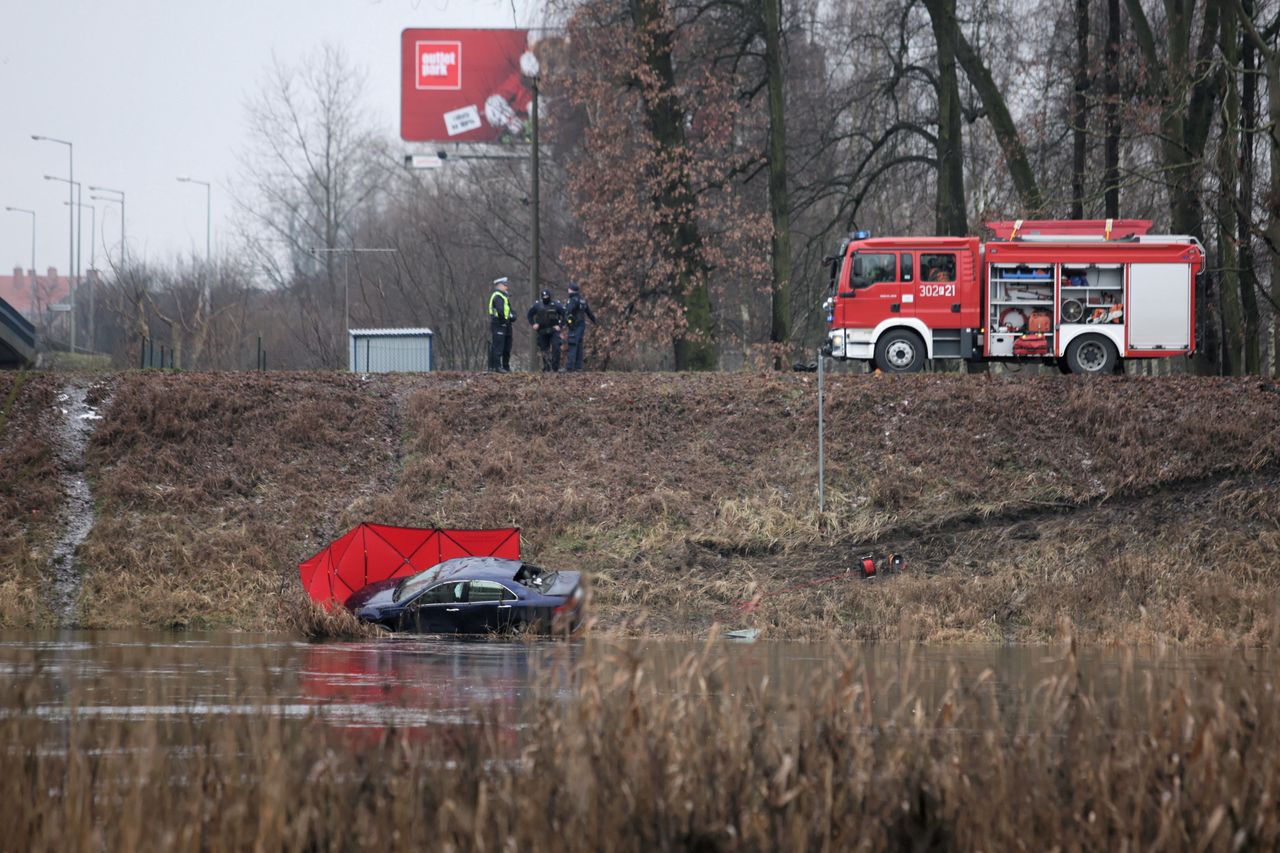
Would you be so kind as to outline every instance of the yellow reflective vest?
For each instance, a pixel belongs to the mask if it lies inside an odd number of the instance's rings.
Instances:
[[[488,314],[495,321],[506,323],[511,323],[514,316],[512,310],[509,296],[501,291],[495,288],[489,299],[488,306]]]

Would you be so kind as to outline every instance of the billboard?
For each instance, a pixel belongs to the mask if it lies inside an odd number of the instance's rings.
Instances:
[[[401,138],[410,142],[502,142],[523,141],[528,138],[532,93],[529,76],[538,74],[538,62],[532,50],[528,29],[405,29],[402,33],[401,58],[402,69]]]

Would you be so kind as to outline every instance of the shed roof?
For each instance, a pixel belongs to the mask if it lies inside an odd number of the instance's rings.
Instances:
[[[350,329],[348,334],[352,337],[380,337],[403,336],[407,337],[424,336],[433,336],[433,332],[428,328],[422,327],[420,328],[383,328],[361,329]]]

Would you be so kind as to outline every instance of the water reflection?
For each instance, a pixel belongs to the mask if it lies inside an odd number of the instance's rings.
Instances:
[[[49,738],[56,741],[69,719],[154,719],[196,714],[210,716],[271,714],[287,718],[319,717],[345,740],[357,745],[388,736],[419,738],[453,737],[483,716],[491,735],[514,744],[519,740],[520,710],[536,696],[562,702],[573,694],[573,674],[580,662],[594,662],[607,671],[642,664],[655,683],[677,690],[690,688],[674,676],[689,657],[708,653],[716,675],[706,688],[715,691],[749,691],[765,684],[802,703],[816,679],[839,678],[842,668],[852,663],[883,714],[908,700],[930,714],[957,683],[972,684],[985,669],[991,671],[981,689],[989,691],[1000,718],[1016,720],[1039,685],[1065,671],[1061,651],[1043,647],[911,647],[895,644],[833,646],[780,642],[706,644],[668,641],[533,642],[403,638],[357,643],[308,644],[270,635],[232,634],[179,635],[141,632],[0,633],[0,715],[24,715],[47,723]],[[1270,680],[1273,669],[1263,654],[1226,650],[1197,653],[1083,649],[1078,660],[1082,687],[1114,704],[1117,721],[1146,687],[1222,676],[1229,682]]]

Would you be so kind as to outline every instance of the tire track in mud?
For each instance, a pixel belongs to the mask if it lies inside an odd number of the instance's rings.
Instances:
[[[85,474],[85,449],[100,417],[96,407],[87,402],[93,383],[74,381],[67,384],[57,399],[61,420],[56,431],[55,456],[59,482],[66,499],[61,515],[61,534],[52,546],[51,563],[50,608],[61,627],[74,627],[76,622],[75,608],[80,589],[82,576],[75,558],[77,549],[92,529],[95,517],[93,500]],[[106,405],[104,399],[98,406]]]
[[[1280,488],[1280,466],[1268,464],[1249,469],[1232,468],[1151,485],[1120,494],[1110,493],[1074,502],[1059,502],[1013,507],[991,514],[971,513],[888,529],[873,538],[858,541],[846,540],[834,547],[842,549],[869,549],[919,555],[938,560],[968,541],[1009,539],[1032,540],[1041,538],[1043,529],[1062,524],[1087,524],[1133,517],[1136,512],[1146,517],[1156,507],[1174,507],[1184,512],[1192,511],[1216,489],[1229,484],[1245,490],[1272,490]]]

